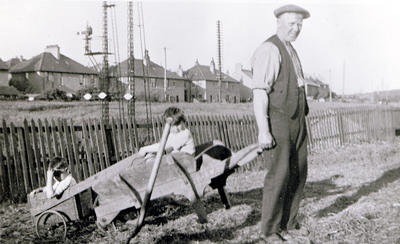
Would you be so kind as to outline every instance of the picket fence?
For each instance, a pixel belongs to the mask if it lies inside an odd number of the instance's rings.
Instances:
[[[160,117],[154,117],[151,125],[136,124],[133,120],[112,119],[107,125],[100,120],[95,119],[82,122],[78,125],[71,120],[59,119],[30,121],[24,120],[23,126],[15,126],[13,122],[7,123],[4,119],[0,128],[0,201],[10,199],[16,202],[25,201],[27,193],[36,188],[45,185],[45,176],[48,160],[56,156],[60,156],[68,159],[73,176],[79,182],[136,152],[140,146],[160,140],[162,132],[163,122]],[[400,127],[400,109],[383,107],[334,109],[310,113],[306,120],[308,133],[308,147],[310,152],[355,143],[368,142],[378,140],[392,140],[395,135],[395,129]],[[223,141],[234,152],[257,141],[257,128],[254,117],[249,115],[193,115],[188,117],[187,125],[193,134],[196,146],[215,139]],[[256,166],[262,167],[261,159],[257,159],[240,170],[247,170]],[[146,130],[150,136],[150,140],[146,135]]]

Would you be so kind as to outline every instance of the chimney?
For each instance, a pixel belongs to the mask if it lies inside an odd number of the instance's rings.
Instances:
[[[183,77],[183,70],[181,65],[179,65],[177,70],[177,74],[181,77]]]
[[[210,64],[210,69],[211,73],[215,74],[215,63],[213,57]]]
[[[54,56],[57,60],[60,59],[60,49],[58,45],[48,45],[47,47],[46,45],[45,52],[50,53]]]
[[[199,65],[199,63],[198,59],[196,59],[195,64],[195,65]]]
[[[241,74],[243,67],[241,63],[236,63],[235,66],[235,73],[240,74]]]
[[[145,56],[144,60],[145,58],[144,62],[146,66],[150,66],[150,62],[149,51],[147,50],[145,50]]]

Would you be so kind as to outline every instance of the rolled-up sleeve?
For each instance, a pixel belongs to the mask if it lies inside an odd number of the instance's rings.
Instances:
[[[263,89],[269,92],[271,88],[279,73],[281,57],[278,49],[273,43],[269,42],[265,42],[257,48],[253,55],[251,59],[251,63],[253,75],[252,80],[250,83],[250,89]]]

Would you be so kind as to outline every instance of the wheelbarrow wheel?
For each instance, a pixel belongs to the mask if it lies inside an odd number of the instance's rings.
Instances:
[[[63,241],[66,239],[67,231],[67,226],[65,217],[60,213],[51,209],[40,214],[36,220],[35,225],[36,233],[38,237],[43,240],[52,241]]]

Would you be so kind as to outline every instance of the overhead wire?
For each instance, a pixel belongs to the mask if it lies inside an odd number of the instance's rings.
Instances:
[[[147,50],[146,43],[145,27],[143,13],[143,5],[141,1],[140,3],[140,8],[142,20],[143,34],[143,41],[145,50]],[[149,82],[147,82],[148,90],[148,95],[149,111],[149,115],[153,124],[153,120],[151,106],[151,93],[150,89]],[[151,64],[149,59],[149,64],[147,64],[148,74],[149,77],[150,75],[150,71]]]
[[[111,17],[110,15],[112,26],[113,43],[114,51],[114,58],[116,71],[115,74],[115,78],[117,93],[118,109],[119,115],[119,119],[121,123],[121,125],[124,118],[124,112],[122,104],[121,106],[122,100],[121,102],[122,95],[121,97],[122,91],[120,82],[121,74],[120,62],[119,47],[118,32],[117,25],[115,7],[111,9]]]

